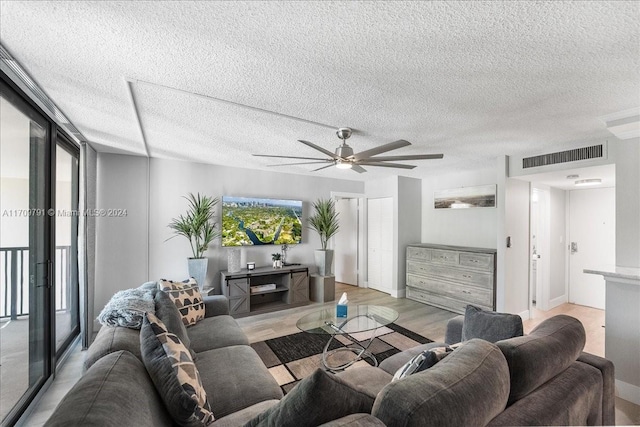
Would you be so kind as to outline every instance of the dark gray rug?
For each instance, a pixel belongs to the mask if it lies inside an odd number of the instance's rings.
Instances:
[[[317,368],[324,368],[322,361],[322,354],[324,347],[329,339],[329,335],[300,332],[251,344],[286,394],[299,381],[311,373]],[[379,363],[385,359],[399,352],[417,345],[433,342],[429,339],[395,324],[391,324],[378,330],[368,350],[373,353]],[[351,340],[343,336],[337,336],[328,348],[332,350],[352,344]],[[340,352],[331,357],[344,359],[333,359],[337,362],[345,361],[354,355],[349,352]],[[354,334],[361,344],[366,345],[371,336],[370,332],[368,333]],[[353,366],[366,366],[365,363],[374,364],[370,359],[366,358]]]

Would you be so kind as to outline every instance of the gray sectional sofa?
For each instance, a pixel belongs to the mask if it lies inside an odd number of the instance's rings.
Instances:
[[[204,296],[205,318],[189,328],[184,329],[186,336],[178,332],[182,323],[177,310],[170,299],[163,292],[157,292],[155,297],[156,315],[190,348],[216,419],[214,427],[241,425],[277,402],[283,395],[279,386],[258,355],[248,344],[248,340],[234,319],[228,315],[228,300],[223,296]],[[52,426],[156,426],[170,426],[174,425],[142,361],[139,330],[121,327],[104,327],[100,329],[85,358],[86,373],[66,396],[45,425]]]
[[[370,403],[367,408],[333,417],[329,415],[335,406],[344,407],[345,394],[321,392],[312,398],[300,399],[293,389],[283,400],[280,389],[234,320],[227,314],[228,306],[224,297],[206,297],[206,318],[186,331],[216,420],[211,426],[242,426],[264,411],[287,406],[275,423],[266,416],[262,422],[250,424],[261,426],[357,426],[560,425],[614,425],[614,384],[613,365],[608,360],[582,352],[585,341],[585,331],[580,322],[568,316],[556,316],[542,323],[529,335],[500,341],[495,344],[479,339],[470,340],[433,367],[399,381],[391,382],[394,372],[413,356],[424,350],[441,344],[431,343],[393,355],[376,367],[353,368],[336,374],[337,381],[358,393],[360,402],[367,396]],[[169,426],[173,423],[140,358],[138,331],[119,328],[102,328],[87,355],[87,371],[59,405],[46,426],[88,425],[111,426]],[[305,401],[314,403],[316,413],[324,414],[324,424],[298,418],[306,412],[297,405]],[[447,339],[459,340],[463,319],[453,318],[447,328]],[[289,421],[283,420],[282,414],[297,414]],[[156,301],[156,315],[163,315]],[[335,399],[341,399],[342,405],[335,405]]]

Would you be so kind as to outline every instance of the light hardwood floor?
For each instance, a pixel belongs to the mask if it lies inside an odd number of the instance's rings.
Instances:
[[[457,314],[406,299],[397,299],[380,292],[336,283],[336,301],[343,292],[347,292],[351,303],[358,304],[372,304],[389,306],[399,312],[397,324],[431,339],[435,341],[443,341],[447,321]],[[286,335],[299,331],[296,326],[297,320],[304,315],[325,306],[333,306],[335,302],[313,303],[302,307],[236,319],[251,342],[255,342]],[[82,374],[82,367],[85,353],[76,348],[60,371],[52,385],[43,396],[23,425],[35,427],[43,425],[67,391],[72,387]],[[604,311],[571,304],[565,304],[546,312],[535,310],[533,318],[524,322],[525,333],[529,332],[544,319],[557,314],[566,314],[578,318],[585,326],[587,337],[586,351],[600,356],[604,356]],[[616,425],[640,425],[640,407],[624,400],[616,398]]]

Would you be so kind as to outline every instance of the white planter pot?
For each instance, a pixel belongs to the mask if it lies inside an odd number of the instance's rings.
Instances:
[[[190,277],[194,277],[201,292],[204,289],[206,278],[208,263],[208,258],[188,258],[188,270]]]
[[[273,260],[273,268],[282,268],[282,260]]]
[[[315,260],[316,265],[318,269],[318,274],[321,276],[330,276],[334,252],[333,250],[315,250],[314,254]]]

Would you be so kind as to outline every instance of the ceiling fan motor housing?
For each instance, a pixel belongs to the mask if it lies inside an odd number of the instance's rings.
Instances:
[[[336,156],[340,157],[340,158],[344,159],[353,155],[354,154],[353,150],[350,146],[345,143],[345,144],[342,145],[336,148],[335,152]]]

